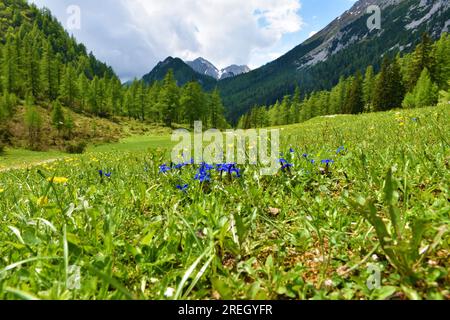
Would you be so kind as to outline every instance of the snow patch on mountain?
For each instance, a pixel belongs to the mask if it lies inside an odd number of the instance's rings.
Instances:
[[[433,4],[433,5],[428,13],[421,18],[417,20],[413,21],[404,27],[408,30],[415,29],[423,23],[427,21],[442,8],[444,8],[445,3],[443,2],[445,1],[438,1]],[[422,3],[427,0],[422,0],[420,4],[421,7]]]
[[[241,66],[235,65],[230,66],[220,70],[212,64],[212,63],[205,59],[200,57],[193,61],[185,61],[192,69],[198,73],[206,75],[214,78],[217,80],[221,80],[227,78],[234,77],[244,73],[247,73],[251,71],[249,67],[245,65]]]

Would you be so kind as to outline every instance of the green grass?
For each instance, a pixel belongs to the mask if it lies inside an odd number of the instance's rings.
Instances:
[[[4,153],[0,155],[0,170],[9,168],[14,167],[25,167],[31,164],[52,159],[63,157],[68,155],[58,151],[53,151],[39,152],[21,149],[13,149],[7,148]]]
[[[87,151],[91,153],[113,151],[122,152],[127,151],[134,152],[145,151],[149,149],[154,149],[163,147],[170,148],[170,146],[175,145],[171,141],[170,135],[164,135],[160,136],[134,136],[123,139],[118,143],[100,145],[96,146],[89,147]]]
[[[153,148],[169,146],[166,138],[133,138],[122,144],[91,150],[86,154],[31,168],[0,173],[0,286],[0,299],[271,299],[450,299],[450,204],[449,106],[433,108],[331,118],[318,118],[303,124],[285,127],[281,134],[284,155],[294,166],[289,173],[280,171],[276,176],[259,176],[259,166],[241,166],[242,178],[220,176],[214,171],[211,182],[202,184],[193,180],[197,167],[189,166],[163,174],[159,173],[159,166],[168,161],[166,150]],[[380,286],[372,287],[374,269],[380,269]],[[98,170],[111,171],[111,178],[100,177]],[[190,184],[186,192],[178,191],[176,185]],[[320,162],[324,159],[333,159],[334,163],[327,167]],[[49,182],[53,176],[67,178],[67,182],[56,180]],[[339,146],[345,146],[345,151],[335,154]]]
[[[145,151],[149,149],[154,149],[163,147],[167,148],[173,145],[170,136],[166,134],[166,135],[133,136],[123,139],[119,142],[106,144],[92,145],[88,147],[86,153],[88,154],[92,154],[110,151],[121,152],[129,151],[130,152],[134,152]],[[59,151],[51,151],[39,152],[21,149],[14,149],[8,148],[0,157],[0,170],[5,170],[11,168],[23,168],[38,164],[47,161],[51,161],[59,159],[78,157],[77,155],[72,155]]]

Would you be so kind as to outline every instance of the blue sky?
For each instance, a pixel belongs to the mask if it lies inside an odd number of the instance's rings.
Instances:
[[[319,31],[328,25],[332,21],[351,7],[357,0],[300,0],[301,8],[298,13],[302,17],[303,25],[299,31],[291,33],[285,33],[275,47],[281,54],[284,54],[299,44],[306,40],[313,34]],[[257,67],[264,64],[263,60],[256,62]]]
[[[169,56],[179,57],[185,60],[192,60],[200,56],[209,60],[219,68],[223,68],[231,64],[246,64],[254,69],[277,58],[307,39],[312,33],[320,30],[354,4],[356,0],[191,0],[29,0],[40,7],[44,6],[49,8],[69,31],[101,60],[111,64],[123,81],[138,77],[148,72],[160,61]],[[78,10],[72,11],[74,4]]]

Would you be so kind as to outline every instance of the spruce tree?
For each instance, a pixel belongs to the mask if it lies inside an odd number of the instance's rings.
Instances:
[[[183,89],[180,100],[180,105],[184,119],[186,119],[189,125],[193,128],[194,121],[198,120],[202,120],[201,118],[204,101],[202,90],[198,82],[194,81],[186,84]]]
[[[443,34],[441,38],[435,43],[434,48],[436,82],[440,89],[446,90],[450,87],[448,85],[448,81],[450,78],[450,36],[447,34]]]
[[[407,90],[410,91],[414,88],[424,68],[428,69],[431,75],[432,80],[434,81],[435,61],[434,57],[432,53],[432,40],[428,34],[424,33],[420,44],[416,48],[412,55],[410,63],[408,68],[407,81]]]
[[[179,104],[179,89],[177,86],[174,76],[173,70],[171,68],[164,79],[163,83],[163,87],[160,93],[158,104],[158,106],[161,111],[162,115],[162,119],[165,126],[171,127],[174,119],[175,119]]]
[[[364,110],[363,92],[362,83],[362,74],[358,71],[356,75],[352,80],[347,99],[346,108],[346,113],[357,114],[361,114]]]
[[[413,92],[415,100],[415,107],[420,108],[418,107],[432,106],[437,102],[438,92],[437,86],[432,82],[430,76],[429,72],[426,67],[422,72],[418,80]]]
[[[301,94],[299,86],[297,84],[292,101],[291,112],[291,122],[294,123],[298,123],[299,121],[299,117],[301,101]]]
[[[365,106],[365,111],[372,111],[372,106],[374,91],[375,83],[375,79],[373,66],[368,66],[370,67],[367,67],[363,83],[363,98]]]
[[[226,121],[224,117],[224,111],[225,109],[222,102],[218,89],[216,88],[212,93],[209,98],[210,123],[212,128],[223,129],[227,126]]]
[[[399,64],[396,58],[391,62],[389,58],[385,56],[381,70],[376,80],[373,103],[375,111],[384,111],[400,107],[404,99],[405,90]]]

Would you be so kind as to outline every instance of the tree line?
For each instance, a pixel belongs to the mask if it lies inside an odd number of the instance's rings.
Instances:
[[[375,74],[373,66],[368,66],[364,74],[359,71],[354,75],[346,78],[342,76],[337,85],[329,91],[318,91],[302,96],[300,88],[296,88],[294,95],[285,97],[271,106],[256,106],[249,112],[241,117],[238,123],[238,128],[248,128],[290,124],[303,122],[315,117],[320,116],[339,114],[359,114],[365,112],[387,111],[396,108],[414,108],[435,105],[438,101],[440,91],[443,99],[447,94],[450,84],[450,38],[448,34],[444,34],[439,40],[433,43],[432,39],[425,32],[421,41],[412,53],[403,56],[399,55],[392,57],[385,53],[380,72]]]

